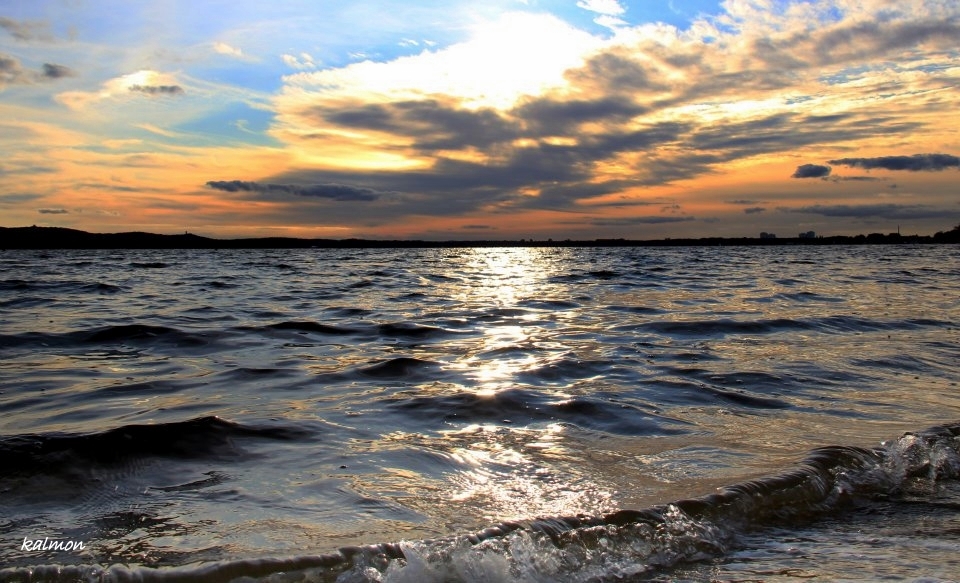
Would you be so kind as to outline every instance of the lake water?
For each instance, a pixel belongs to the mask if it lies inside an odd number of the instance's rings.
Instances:
[[[960,566],[960,247],[931,245],[665,248],[506,248],[337,250],[5,251],[0,258],[0,581],[656,581],[957,580]]]

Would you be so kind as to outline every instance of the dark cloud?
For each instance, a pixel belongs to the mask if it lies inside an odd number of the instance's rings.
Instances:
[[[643,186],[657,186],[706,174],[712,174],[714,165],[723,161],[724,157],[716,154],[694,153],[685,153],[668,157],[652,156],[644,162],[642,166],[635,169],[637,173],[636,183]]]
[[[149,95],[179,95],[185,93],[184,89],[178,85],[131,85],[128,91],[143,93]]]
[[[832,180],[848,182],[873,182],[884,181],[887,179],[883,178],[870,176],[837,176],[832,178]],[[892,187],[896,187],[893,184]]]
[[[822,65],[879,57],[891,53],[898,53],[906,49],[912,49],[923,43],[928,43],[952,50],[956,45],[956,39],[960,37],[960,23],[956,19],[892,22],[887,18],[879,18],[873,21],[858,21],[829,28],[813,37],[815,45],[814,52],[817,64]]]
[[[438,150],[459,150],[478,148],[496,155],[500,162],[481,165],[438,158],[430,172],[414,176],[434,183],[423,185],[411,185],[413,190],[430,190],[445,182],[445,187],[469,187],[478,182],[501,188],[534,187],[568,181],[586,182],[592,164],[622,152],[646,151],[678,141],[691,126],[685,123],[664,122],[627,130],[620,129],[631,119],[647,110],[624,97],[610,97],[593,100],[560,101],[550,96],[528,100],[510,111],[501,112],[491,109],[468,110],[455,100],[406,101],[382,104],[359,104],[343,108],[315,107],[301,113],[308,122],[384,132],[412,138],[414,148],[426,155],[435,155]],[[639,178],[636,182],[661,183],[676,177],[682,178],[701,171],[701,167],[677,172],[666,163],[645,181]],[[580,126],[587,123],[608,127],[609,131],[598,133],[580,132]],[[546,138],[566,138],[570,143],[560,145]],[[522,146],[515,143],[522,139],[527,142]]]
[[[30,76],[28,72],[24,70],[19,60],[7,55],[0,53],[0,87],[7,84],[30,83]]]
[[[75,185],[76,189],[88,189],[104,191],[131,193],[138,193],[151,192],[156,193],[169,192],[165,188],[159,187],[133,186],[126,186],[118,184],[114,184],[98,182],[82,182]]]
[[[429,99],[417,101],[406,101],[383,104],[364,104],[345,107],[332,111],[325,107],[319,107],[306,112],[308,117],[342,126],[408,135],[415,138],[415,147],[425,151],[457,149],[468,147],[485,147],[515,139],[519,135],[515,123],[492,109],[469,110],[461,108],[459,103],[453,100],[443,101]]]
[[[27,193],[11,193],[0,196],[0,205],[5,206],[14,206],[40,199],[45,196],[41,194]]]
[[[652,69],[650,64],[641,62],[625,49],[616,49],[595,55],[586,61],[583,67],[567,71],[564,76],[574,85],[598,90],[603,94],[611,94],[635,95],[638,93],[660,91],[670,87],[657,79],[659,73]]]
[[[56,79],[76,76],[75,72],[68,67],[61,65],[49,63],[44,63],[42,67],[42,76],[49,79]]]
[[[469,224],[467,225],[463,225],[460,229],[469,230],[496,230],[496,228],[492,226],[488,225],[478,224]]]
[[[428,111],[406,105],[401,109],[385,106],[353,108],[345,115],[335,114],[337,120],[414,137],[415,146],[434,159],[432,167],[414,171],[353,172],[349,171],[294,171],[270,178],[270,182],[362,184],[376,191],[393,191],[391,199],[369,211],[385,220],[412,215],[449,216],[485,209],[495,211],[523,208],[563,211],[583,211],[581,201],[645,184],[660,184],[705,172],[716,157],[693,154],[659,159],[656,148],[677,143],[692,125],[673,121],[599,134],[582,134],[571,129],[568,143],[542,140],[538,132],[575,127],[584,121],[603,124],[602,106],[579,101],[568,109],[549,99],[542,107],[529,100],[515,111],[537,112],[537,122],[528,123],[515,119],[515,113]],[[593,175],[595,164],[622,153],[651,152],[631,178],[596,183]],[[485,142],[488,152],[495,154],[492,161],[478,162],[440,157],[429,149],[441,145],[452,150],[476,147]],[[632,110],[616,100],[610,102],[610,120],[618,120]],[[424,124],[426,119],[456,121],[451,132],[442,125]],[[463,130],[480,119],[488,120],[476,135]],[[338,218],[336,209],[324,209],[325,217],[352,220],[348,214]],[[454,103],[430,102],[433,110],[458,106]],[[513,141],[527,137],[523,146]]]
[[[40,72],[26,70],[19,60],[11,56],[0,53],[0,88],[8,84],[13,85],[18,84],[22,85],[74,76],[75,74],[69,67],[50,63],[44,63]]]
[[[910,156],[888,156],[868,158],[846,158],[828,161],[831,164],[868,169],[876,169],[916,171],[939,171],[949,168],[960,168],[960,158],[947,154],[918,154]]]
[[[264,184],[256,182],[233,180],[231,181],[210,181],[205,184],[211,188],[228,192],[245,192],[269,194],[290,195],[320,198],[342,201],[372,201],[380,197],[383,193],[369,188],[352,186],[341,184],[317,184],[307,185],[285,184]]]
[[[805,124],[833,124],[855,119],[853,114],[847,113],[840,114],[816,115],[809,115],[802,118],[801,123]]]
[[[867,60],[892,56],[903,59],[903,52],[915,49],[920,45],[947,50],[955,50],[956,38],[960,37],[960,23],[954,18],[915,20],[908,20],[895,16],[890,12],[871,21],[852,19],[821,27],[811,32],[773,36],[765,36],[753,41],[751,52],[758,62],[754,69],[759,77],[765,78],[768,82],[800,70],[849,63],[861,63]]]
[[[577,100],[565,101],[549,98],[532,99],[514,110],[513,114],[525,123],[530,137],[564,135],[568,135],[580,125],[589,122],[598,122],[612,124],[622,124],[634,117],[646,112],[648,108],[639,105],[626,97],[613,96],[592,100]]]
[[[793,113],[780,113],[742,122],[714,123],[698,129],[685,138],[684,145],[695,149],[714,151],[716,158],[713,163],[725,162],[758,155],[792,151],[809,146],[820,146],[831,143],[845,143],[855,139],[863,139],[897,133],[906,133],[920,129],[922,125],[917,122],[903,122],[889,118],[852,118],[840,123],[826,124],[803,124],[804,118]]]
[[[865,205],[815,205],[789,209],[781,209],[789,212],[815,214],[827,217],[840,218],[871,218],[894,219],[920,219],[939,218],[944,216],[944,210],[925,205],[879,204],[867,204]]]
[[[38,209],[38,213],[43,214],[69,214],[68,210],[61,208],[42,208]]]
[[[735,200],[730,200],[724,201],[729,204],[742,205],[755,205],[763,203],[765,201],[749,199],[739,199]]]
[[[13,175],[32,175],[53,174],[59,172],[59,168],[51,166],[44,166],[36,164],[20,164],[4,168],[0,168],[0,174]]]
[[[641,216],[639,217],[598,218],[591,219],[590,224],[596,226],[625,226],[638,225],[665,224],[694,221],[697,218],[690,216]]]
[[[764,207],[749,207],[744,209],[744,213],[747,214],[755,214],[765,212],[767,209]]]
[[[796,171],[790,176],[793,178],[824,178],[830,175],[832,169],[830,166],[813,164],[804,164],[797,167]]]
[[[4,29],[15,39],[19,41],[47,40],[52,40],[52,36],[49,32],[49,27],[47,23],[40,21],[17,21],[4,17],[0,17],[0,29]]]

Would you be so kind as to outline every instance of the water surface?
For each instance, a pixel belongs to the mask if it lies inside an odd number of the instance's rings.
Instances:
[[[960,253],[956,246],[150,251],[6,251],[0,255],[0,562],[10,568],[0,579],[17,580],[26,569],[53,563],[116,580],[118,564],[167,577],[197,575],[204,564],[237,565],[236,572],[258,577],[285,570],[327,580],[463,579],[536,580],[690,577],[694,580],[793,577],[792,573],[857,580],[851,573],[949,577],[960,530],[949,437],[923,441],[938,471],[891,469],[903,455],[897,437],[960,419]],[[610,521],[610,516],[710,494],[723,487],[790,473],[822,445],[886,450],[822,469],[831,484],[860,466],[882,468],[888,478],[857,477],[866,501],[803,510],[743,525],[670,506],[664,522]],[[876,531],[901,516],[940,525],[915,536],[929,561],[913,561],[901,536],[890,527],[891,547],[880,554],[841,550],[853,542],[836,525]],[[20,541],[43,537],[87,542],[83,552],[26,552]],[[395,545],[318,566],[298,559],[380,542]],[[605,561],[563,549],[602,549],[600,529],[611,529]],[[668,542],[664,560],[652,560],[646,535]],[[517,524],[477,541],[463,538],[503,523]],[[815,555],[831,559],[799,565],[797,557]],[[580,516],[583,524],[549,520]]]

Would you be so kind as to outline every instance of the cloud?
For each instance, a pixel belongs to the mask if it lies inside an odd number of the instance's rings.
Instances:
[[[790,176],[793,178],[824,178],[829,176],[832,170],[830,166],[813,164],[804,164],[797,167],[796,171]]]
[[[7,55],[0,53],[0,88],[7,84],[29,83],[29,74],[23,68],[19,60]]]
[[[143,85],[135,84],[128,87],[128,91],[142,93],[149,95],[179,95],[184,93],[184,89],[178,85]]]
[[[815,214],[827,217],[850,218],[914,219],[942,218],[945,210],[926,205],[876,204],[852,205],[840,204],[842,205],[815,205],[783,210],[795,213]]]
[[[575,132],[579,125],[590,122],[599,122],[612,125],[620,125],[643,113],[649,111],[647,107],[636,103],[632,100],[621,96],[602,96],[592,99],[571,99],[563,100],[551,97],[529,99],[512,113],[527,124],[530,137],[565,135]]]
[[[859,175],[855,176],[842,176],[834,175],[825,179],[835,183],[842,182],[880,182],[887,181],[887,178],[871,176],[863,176]],[[891,185],[891,188],[896,188],[896,185]]]
[[[244,56],[243,51],[239,48],[235,47],[223,42],[218,41],[213,43],[212,47],[215,52],[219,54],[240,58]]]
[[[291,113],[311,101],[341,102],[359,99],[399,101],[435,96],[458,100],[466,107],[511,107],[523,95],[541,95],[546,89],[565,86],[563,74],[568,69],[580,66],[585,54],[600,47],[603,41],[551,15],[512,12],[504,14],[496,20],[474,26],[471,39],[437,50],[429,50],[383,62],[367,59],[344,67],[297,73],[283,78],[288,87],[277,100],[278,108]]]
[[[383,104],[365,104],[354,106],[346,105],[334,111],[328,111],[324,108],[316,108],[313,113],[321,123],[328,122],[337,126],[415,136],[415,146],[421,150],[460,149],[472,146],[484,147],[519,137],[510,120],[490,108],[472,110],[460,107],[458,103],[427,99]]]
[[[715,173],[722,180],[737,173],[729,163],[758,170],[758,178],[796,152],[882,150],[896,141],[945,132],[934,121],[954,110],[955,60],[948,37],[958,17],[957,8],[929,2],[891,10],[879,19],[865,7],[839,0],[825,3],[789,2],[776,10],[767,2],[724,2],[721,16],[699,18],[687,30],[660,23],[624,28],[607,37],[589,35],[545,14],[512,14],[477,27],[471,39],[439,50],[288,75],[274,103],[277,113],[271,135],[313,163],[257,179],[263,184],[360,184],[376,192],[393,192],[364,217],[379,220],[405,215],[451,216],[472,212],[480,224],[485,214],[542,210],[603,213],[644,200],[650,190],[684,181],[678,188],[697,190],[694,180]],[[767,212],[763,201],[753,200],[763,187],[727,191],[748,216]],[[578,7],[614,20],[625,13],[625,2],[581,0]],[[833,178],[830,165],[805,164],[795,168],[794,178]],[[286,64],[299,69],[306,60],[286,54]],[[359,221],[334,211],[330,220]],[[852,191],[863,178],[851,177],[847,189]]]
[[[283,54],[281,58],[287,66],[296,69],[301,70],[316,69],[318,66],[313,56],[303,51],[299,56],[300,57],[289,54]]]
[[[61,65],[48,63],[44,63],[42,67],[42,77],[49,79],[56,79],[76,76],[76,73],[68,67]]]
[[[69,214],[68,210],[61,208],[40,208],[37,212],[41,214]]]
[[[595,226],[628,226],[641,224],[650,225],[676,223],[693,221],[697,218],[690,216],[642,216],[638,217],[592,218],[590,223]]]
[[[938,47],[946,47],[955,44],[956,38],[960,37],[960,22],[956,18],[944,20],[929,16],[915,20],[902,20],[898,22],[889,18],[878,18],[872,21],[852,21],[828,28],[820,34],[815,36],[814,55],[819,65],[867,59],[906,49],[912,49],[926,43]]]
[[[330,183],[326,184],[301,185],[291,184],[264,184],[248,181],[234,180],[230,181],[209,181],[205,184],[211,188],[227,192],[247,192],[271,194],[290,195],[328,199],[340,201],[370,201],[375,200],[384,194],[369,188]]]
[[[593,21],[597,24],[614,30],[629,25],[626,21],[618,17],[625,13],[626,9],[622,6],[618,0],[578,0],[577,7],[599,14]]]
[[[831,160],[830,164],[868,169],[882,169],[898,171],[939,171],[949,168],[960,168],[960,158],[947,154],[917,154],[910,156],[897,155],[868,158],[847,158]]]
[[[616,16],[624,14],[627,10],[616,0],[578,0],[576,5],[580,8],[603,15]]]
[[[46,22],[40,21],[18,21],[4,17],[0,17],[0,29],[4,29],[15,39],[19,41],[32,41],[36,40],[49,41],[53,38],[49,31],[49,26]]]
[[[44,63],[40,71],[31,71],[24,68],[19,60],[14,57],[0,53],[0,89],[7,85],[26,85],[38,82],[54,80],[75,75],[72,69],[63,65],[48,63]]]
[[[109,80],[103,83],[97,91],[70,91],[61,93],[56,96],[56,100],[74,110],[82,110],[88,107],[105,101],[110,102],[134,95],[161,96],[178,96],[187,93],[184,88],[173,75],[167,74],[152,70],[142,70],[121,76]]]

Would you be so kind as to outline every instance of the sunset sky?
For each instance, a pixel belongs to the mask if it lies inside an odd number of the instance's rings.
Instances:
[[[960,224],[960,3],[955,0],[831,0],[814,2],[677,0],[587,0],[387,1],[5,0],[0,3],[0,226],[52,225],[98,232],[189,232],[216,237],[276,236],[457,239],[736,236],[871,233],[931,234]]]

